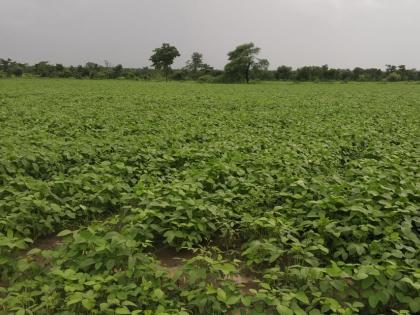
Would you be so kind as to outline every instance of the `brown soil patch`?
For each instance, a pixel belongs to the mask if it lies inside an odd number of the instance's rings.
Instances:
[[[52,235],[38,239],[33,243],[29,249],[25,251],[22,255],[28,257],[28,255],[29,251],[33,249],[38,248],[42,250],[52,250],[62,244],[62,238],[57,236],[58,235]],[[32,260],[36,262],[39,266],[44,267],[48,264],[48,260],[47,262],[41,255],[37,254],[30,256]]]
[[[42,238],[39,239],[35,241],[31,247],[34,248],[38,248],[44,250],[52,250],[62,244],[62,238],[57,236],[58,235],[50,235],[50,236]]]
[[[178,252],[174,249],[168,248],[161,248],[154,252],[154,253],[157,258],[160,262],[162,266],[167,267],[180,267],[182,266],[184,261],[192,258],[196,256],[194,252],[186,250],[182,250]]]
[[[183,265],[185,260],[191,259],[196,255],[194,252],[186,250],[182,250],[178,252],[174,249],[168,248],[161,248],[154,252],[156,257],[159,261],[162,266],[166,268],[170,277],[174,277],[176,273]]]
[[[174,277],[177,271],[181,269],[184,263],[184,261],[192,258],[196,256],[197,254],[191,251],[186,250],[182,250],[178,252],[174,249],[168,248],[161,248],[154,252],[156,257],[159,261],[162,266],[166,269],[170,277]],[[226,278],[227,279],[231,280],[242,287],[242,292],[245,294],[249,294],[250,289],[258,289],[258,284],[254,281],[255,277],[253,275],[246,273],[241,274]]]
[[[253,289],[258,289],[258,284],[255,280],[255,279],[256,278],[249,274],[241,274],[231,277],[227,278],[233,281],[242,287],[241,290],[243,294],[250,294],[250,290]]]

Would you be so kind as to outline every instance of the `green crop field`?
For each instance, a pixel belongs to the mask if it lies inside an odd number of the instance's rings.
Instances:
[[[420,312],[420,194],[419,170],[420,85],[415,83],[266,83],[245,85],[147,82],[121,80],[11,79],[0,81],[0,314],[286,314],[414,314]]]

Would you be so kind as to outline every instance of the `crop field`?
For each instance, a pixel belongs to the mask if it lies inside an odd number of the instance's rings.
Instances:
[[[122,80],[10,79],[0,81],[0,314],[235,314],[317,315],[322,314],[415,314],[420,312],[420,192],[419,171],[420,85],[415,83],[263,83],[250,85],[146,82]]]

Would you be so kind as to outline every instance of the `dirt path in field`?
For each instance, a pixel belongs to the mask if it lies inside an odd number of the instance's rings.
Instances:
[[[174,248],[166,248],[162,247],[155,250],[153,253],[160,264],[163,267],[167,270],[168,274],[172,279],[176,274],[184,265],[185,261],[195,257],[199,254],[189,250],[176,251]],[[29,257],[41,267],[45,267],[48,265],[48,261],[39,254],[29,255],[27,254],[33,249],[38,248],[42,250],[54,250],[63,243],[63,239],[54,234],[36,240],[27,250],[20,252],[19,257]],[[228,277],[226,279],[231,280],[242,287],[241,291],[245,294],[250,294],[250,290],[258,288],[258,284],[255,282],[256,277],[250,273],[246,272],[242,272],[237,275]],[[5,285],[0,282],[0,286],[5,286]]]
[[[169,277],[174,277],[177,271],[179,271],[183,266],[186,260],[188,260],[198,255],[198,254],[191,251],[186,250],[182,250],[178,252],[174,249],[170,248],[161,248],[153,252],[160,264],[167,270]],[[249,273],[244,272],[237,275],[228,277],[225,279],[231,280],[242,287],[242,292],[245,294],[250,294],[250,289],[256,289],[258,286],[255,281],[255,277]]]
[[[174,249],[170,248],[160,248],[153,253],[162,266],[166,268],[170,277],[174,277],[176,272],[183,266],[185,260],[190,259],[198,255],[191,251],[183,250],[178,252]]]
[[[31,247],[34,248],[38,248],[44,250],[52,250],[62,244],[62,238],[57,236],[58,235],[52,235],[36,240]]]
[[[26,258],[35,262],[41,267],[45,267],[48,265],[48,261],[38,253],[34,253],[33,255],[30,255],[29,252],[34,249],[37,248],[41,250],[53,250],[57,247],[62,244],[62,238],[54,234],[48,236],[40,238],[35,241],[31,245],[28,249],[22,250],[16,251],[18,252],[13,253],[11,257],[15,259]],[[8,281],[0,281],[0,287],[7,288],[8,286]]]
[[[37,239],[30,247],[30,248],[26,250],[20,255],[19,256],[23,257],[21,256],[31,257],[32,260],[36,262],[39,266],[44,267],[48,264],[48,262],[45,258],[38,254],[32,255],[28,255],[29,252],[33,249],[37,248],[43,250],[53,250],[57,247],[62,244],[62,238],[57,236],[58,235],[53,234],[42,238]]]

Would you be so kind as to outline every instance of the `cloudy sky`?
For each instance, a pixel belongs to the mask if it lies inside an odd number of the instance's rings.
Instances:
[[[225,64],[227,52],[239,44],[252,41],[262,49],[261,56],[269,59],[273,68],[283,64],[294,66],[327,64],[336,67],[382,67],[386,64],[400,64],[420,68],[420,0],[0,0],[0,56],[31,63],[42,60],[69,65],[83,64],[89,61],[101,63],[106,59],[115,64],[121,63],[126,66],[137,67],[151,65],[148,60],[152,50],[163,42],[169,42],[177,47],[183,56],[177,60],[177,66],[183,65],[191,52],[198,51],[203,53],[207,63],[219,68]]]

